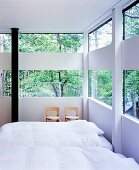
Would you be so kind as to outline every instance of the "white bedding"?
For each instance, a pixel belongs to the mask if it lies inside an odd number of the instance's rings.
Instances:
[[[132,159],[126,158],[118,155],[109,150],[104,147],[104,138],[100,137],[103,133],[99,128],[89,122],[85,121],[75,121],[67,123],[63,122],[56,123],[30,122],[25,122],[9,123],[0,128],[0,170],[139,170],[139,165]]]
[[[99,136],[101,134],[103,134],[103,131],[99,130],[99,128],[94,128],[94,124],[91,124],[86,121],[75,121],[71,122],[61,122],[57,123],[53,122],[23,122],[9,123],[3,126],[0,131],[0,147],[9,146],[47,146],[51,147],[72,146],[85,147],[92,146],[102,146],[102,143]]]
[[[100,136],[99,136],[101,143],[101,147],[103,147],[109,149],[109,150],[113,151],[113,147],[111,143],[102,135]]]
[[[76,147],[65,147],[55,148],[43,146],[39,146],[35,147],[12,147],[4,149],[0,149],[0,170],[139,170],[139,166],[133,159],[123,158],[118,156],[118,155],[107,149],[99,147],[89,147],[85,149],[84,148]]]

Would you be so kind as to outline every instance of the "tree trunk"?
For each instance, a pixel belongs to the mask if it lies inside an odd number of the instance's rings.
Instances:
[[[2,33],[0,36],[0,52],[4,52],[4,40],[5,42],[4,36]]]
[[[52,73],[49,75],[51,76],[51,80],[50,81],[54,92],[56,97],[59,97],[59,95],[56,87],[54,83],[54,78]]]
[[[93,97],[96,98],[97,98],[97,94],[98,82],[98,76],[96,71],[95,70],[92,76],[94,77],[93,80],[92,93]]]
[[[136,100],[134,100],[133,105],[133,114],[135,118],[137,116],[136,109]]]
[[[57,90],[54,84],[52,83],[53,90],[55,94],[56,97],[59,97]]]
[[[62,97],[63,97],[63,89],[62,84],[61,73],[62,72],[58,71],[59,83],[59,96]]]
[[[77,52],[78,49],[77,46],[74,46],[74,52]]]
[[[58,32],[57,35],[57,43],[59,47],[59,51],[61,52],[62,51],[60,38],[60,34]]]
[[[95,38],[95,48],[98,49],[98,41],[97,32],[95,30],[94,34]]]
[[[0,97],[3,97],[4,91],[3,78],[3,72],[4,71],[0,70]]]

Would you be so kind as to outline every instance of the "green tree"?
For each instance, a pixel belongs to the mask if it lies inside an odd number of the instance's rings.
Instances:
[[[125,39],[131,38],[137,35],[139,35],[139,3],[137,4],[131,8],[126,11],[125,11],[124,15],[125,19],[125,26],[124,24],[125,30]]]
[[[80,96],[82,93],[82,73],[79,71],[64,71],[60,70],[54,71],[55,70],[45,71],[44,70],[40,71],[35,70],[33,71],[20,71],[19,77],[20,81],[20,94],[35,96],[55,96],[59,97],[68,96]],[[62,34],[56,33],[58,34],[20,34],[19,37],[19,51],[22,52],[77,52],[81,49],[83,36],[82,34]],[[26,94],[23,93],[26,91]]]
[[[112,72],[110,71],[94,71],[90,70],[89,73],[89,94],[90,98],[91,96],[95,98],[108,104],[108,105],[112,105]]]
[[[19,34],[19,51],[22,52],[78,52],[81,48],[83,39],[83,35],[81,34],[62,34],[56,33],[58,34]]]
[[[7,70],[0,70],[0,97],[7,96],[11,96],[11,71]]]
[[[11,52],[11,34],[0,34],[0,52]]]
[[[125,84],[124,88],[125,100],[125,104],[128,105],[130,104],[131,108],[133,105],[133,115],[136,116],[136,111],[137,103],[139,103],[139,71],[135,70],[128,70],[126,71],[125,72]],[[126,107],[125,110],[126,112]]]
[[[20,88],[19,93],[20,91],[20,96],[45,96],[43,97],[50,96],[60,97],[67,96],[81,96],[82,94],[82,84],[83,76],[82,71],[76,71],[52,70],[41,70],[27,71],[23,71],[23,70],[19,72]]]

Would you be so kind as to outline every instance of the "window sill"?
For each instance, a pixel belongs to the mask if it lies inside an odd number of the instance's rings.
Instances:
[[[139,119],[129,115],[125,114],[124,114],[121,116],[139,125]]]
[[[111,110],[112,110],[112,106],[109,105],[103,102],[96,99],[92,97],[88,97],[88,99],[93,101]]]

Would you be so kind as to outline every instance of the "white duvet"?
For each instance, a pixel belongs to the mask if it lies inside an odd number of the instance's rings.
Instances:
[[[67,122],[69,123],[62,122],[56,123],[34,122],[25,122],[9,123],[0,128],[0,170],[139,170],[139,165],[132,159],[121,157],[109,150],[103,147],[99,135],[103,134],[103,131],[90,122],[85,121]]]
[[[61,122],[57,123],[53,122],[45,123],[47,122],[25,122],[9,123],[3,126],[0,130],[0,147],[9,146],[39,146],[59,147],[64,146],[76,146],[80,147],[97,146],[101,146],[102,144],[98,135],[104,132],[95,126],[94,128],[94,124],[90,124],[90,122],[84,121],[74,121],[72,122],[67,122],[69,123]]]
[[[84,149],[85,148],[75,147],[65,147],[55,148],[43,146],[39,146],[35,147],[15,147],[3,149],[0,149],[0,170],[139,170],[139,166],[133,159],[123,158],[118,156],[118,155],[107,149],[99,147],[91,147]]]

